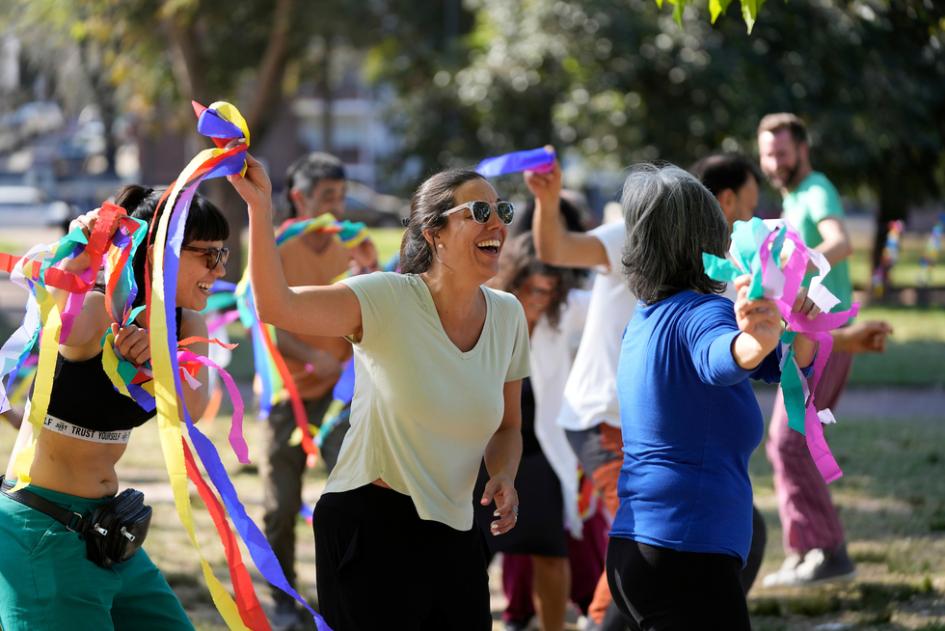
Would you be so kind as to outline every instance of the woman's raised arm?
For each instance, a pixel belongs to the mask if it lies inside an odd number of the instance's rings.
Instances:
[[[351,335],[360,336],[361,322],[360,304],[354,292],[344,285],[308,287],[288,287],[277,250],[272,226],[271,183],[262,165],[247,153],[247,171],[245,176],[234,175],[227,178],[248,206],[250,235],[248,261],[257,311],[261,320],[287,331],[307,335],[338,337]]]

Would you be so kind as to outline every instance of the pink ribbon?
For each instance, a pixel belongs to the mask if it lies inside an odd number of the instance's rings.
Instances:
[[[230,444],[240,463],[245,464],[250,463],[247,444],[244,438],[242,429],[244,412],[244,404],[238,388],[231,375],[224,369],[208,358],[194,353],[188,350],[178,350],[178,358],[179,362],[195,362],[209,368],[217,370],[225,385],[233,405],[233,413],[229,437]]]

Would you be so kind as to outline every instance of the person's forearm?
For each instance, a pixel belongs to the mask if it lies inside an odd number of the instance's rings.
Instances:
[[[537,199],[532,228],[534,241],[537,255],[544,263],[553,264],[557,262],[565,230],[560,220],[560,202],[558,198]]]
[[[279,329],[276,336],[276,345],[283,357],[303,363],[313,363],[316,358],[316,349],[307,345],[290,333]]]
[[[798,366],[803,369],[809,367],[813,362],[817,349],[817,344],[815,341],[803,334],[798,334],[795,338],[793,345],[794,355]]]
[[[209,403],[209,371],[206,367],[202,367],[198,372],[196,379],[200,384],[195,388],[191,388],[189,383],[185,380],[182,386],[184,403],[186,407],[187,411],[193,422],[198,422],[203,415]]]
[[[736,336],[732,344],[732,354],[739,367],[745,370],[753,370],[759,366],[764,359],[773,349],[766,349],[758,340],[748,333],[743,332]]]
[[[59,264],[60,269],[73,274],[80,276],[87,271],[91,263],[91,258],[88,252],[83,250],[81,253],[74,257],[65,260]],[[64,289],[51,286],[47,288],[53,299],[60,303],[65,300],[69,292]]]
[[[272,223],[272,208],[263,209],[250,209],[249,220],[250,244],[248,254],[248,263],[257,313],[262,321],[279,326],[282,315],[289,307],[291,293],[287,285],[277,250]]]
[[[824,255],[825,257],[832,266],[846,259],[852,255],[852,248],[848,241],[840,239],[825,241],[815,249]]]
[[[23,419],[22,415],[12,409],[9,409],[1,415],[14,429],[19,429],[22,423]]]
[[[486,447],[484,455],[484,460],[489,476],[493,478],[503,474],[513,481],[517,473],[522,452],[522,438],[520,428],[508,427],[499,429],[492,437]]]

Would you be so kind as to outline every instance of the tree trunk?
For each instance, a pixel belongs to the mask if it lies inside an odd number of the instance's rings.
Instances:
[[[331,69],[334,52],[334,37],[330,34],[324,34],[323,52],[321,62],[321,73],[319,79],[319,92],[321,93],[323,106],[321,119],[322,127],[323,151],[331,154],[334,150],[334,119],[333,114],[334,96]]]
[[[110,175],[114,175],[116,171],[116,165],[117,143],[113,132],[117,109],[114,95],[115,91],[108,78],[102,63],[102,50],[86,38],[79,45],[81,63],[87,74],[91,90],[92,100],[98,109],[102,124],[105,142],[104,157],[106,161],[106,172]]]
[[[187,24],[172,16],[163,22],[173,44],[170,51],[172,62],[172,72],[183,96],[207,105],[207,100],[209,96],[206,84],[206,68],[199,48],[198,37],[192,24]]]
[[[278,0],[274,8],[273,22],[268,41],[258,72],[255,90],[255,97],[248,110],[247,123],[254,139],[260,139],[265,136],[271,123],[272,116],[282,101],[282,84],[289,55],[292,21],[295,11],[295,0]]]
[[[266,50],[260,63],[254,93],[255,97],[248,109],[247,124],[250,130],[251,145],[258,146],[268,129],[273,115],[282,100],[282,86],[290,45],[290,33],[296,0],[277,0],[274,10],[273,22]],[[175,77],[181,86],[189,86],[192,97],[205,105],[209,105],[209,100],[219,95],[206,95],[205,68],[193,27],[168,19],[166,26],[175,45],[172,52]],[[243,266],[242,234],[247,222],[245,204],[225,179],[218,179],[209,184],[206,192],[225,216],[230,228],[230,236],[226,243],[230,250],[226,279],[233,281],[238,280],[242,274]]]

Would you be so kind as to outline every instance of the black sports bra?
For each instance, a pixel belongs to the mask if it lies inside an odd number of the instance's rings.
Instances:
[[[102,356],[100,352],[95,357],[75,362],[58,355],[48,409],[49,415],[86,429],[97,431],[114,431],[127,430],[142,425],[156,414],[152,411],[145,411],[132,399],[118,392],[114,387],[102,367],[101,360]],[[180,334],[181,308],[176,309],[176,325],[178,338]]]

